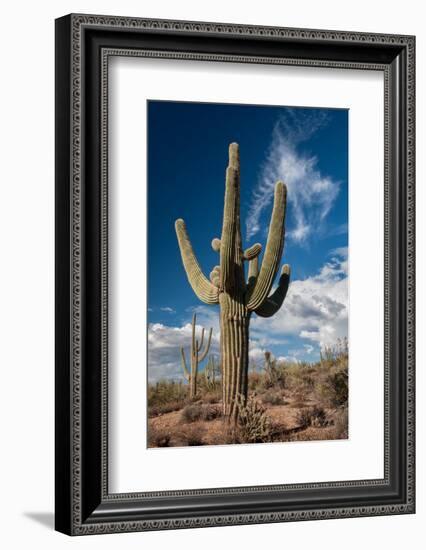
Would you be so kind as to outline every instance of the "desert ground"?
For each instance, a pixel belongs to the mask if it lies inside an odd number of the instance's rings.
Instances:
[[[198,373],[196,398],[189,398],[188,385],[182,380],[162,380],[148,386],[148,447],[166,447],[281,442],[348,439],[348,343],[344,340],[322,351],[320,360],[314,363],[278,361],[266,352],[263,364],[251,364],[248,379],[248,400],[239,406],[239,419],[237,424],[226,422],[222,415],[222,392],[219,366],[216,373],[207,368]]]

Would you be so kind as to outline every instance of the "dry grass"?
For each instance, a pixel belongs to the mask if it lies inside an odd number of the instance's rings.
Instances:
[[[160,381],[155,384],[148,384],[148,416],[151,417],[156,416],[174,411],[179,410],[189,401],[189,395],[188,386],[181,382],[167,381]]]
[[[300,363],[269,361],[267,367],[259,370],[251,368],[248,381],[249,397],[246,405],[240,404],[240,416],[237,426],[231,426],[222,419],[222,397],[220,381],[206,383],[204,376],[200,376],[197,399],[189,399],[187,383],[163,381],[148,387],[148,419],[149,447],[225,444],[344,439],[348,438],[348,362],[347,343],[343,341],[324,351],[320,361],[313,363]]]
[[[154,428],[156,427],[151,426],[148,432],[148,447],[170,447],[171,436],[168,432],[162,429]]]

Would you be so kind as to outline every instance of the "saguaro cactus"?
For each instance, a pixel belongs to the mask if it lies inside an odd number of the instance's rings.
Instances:
[[[195,337],[196,323],[196,314],[194,313],[192,321],[192,335],[190,359],[190,371],[188,368],[186,362],[185,352],[183,347],[181,347],[181,360],[185,378],[188,380],[190,387],[190,398],[195,398],[197,391],[197,384],[198,366],[206,357],[210,347],[212,332],[212,328],[210,328],[208,340],[203,351],[202,351],[204,340],[205,329],[202,328],[200,341]]]
[[[266,246],[261,267],[258,269],[258,259],[262,246],[257,243],[243,251],[240,224],[240,165],[238,144],[232,143],[229,147],[229,162],[227,167],[222,231],[221,238],[213,238],[212,247],[220,256],[220,265],[216,266],[210,274],[210,280],[204,275],[197,260],[187,233],[184,221],[180,219],[174,222],[183,263],[189,282],[198,298],[206,304],[220,304],[221,355],[223,400],[223,414],[229,418],[238,416],[238,402],[245,402],[247,397],[249,337],[249,325],[251,314],[255,312],[262,317],[270,317],[278,311],[284,301],[289,284],[290,270],[288,265],[283,266],[277,289],[269,296],[274,279],[278,270],[284,245],[286,200],[286,186],[280,181],[276,183],[273,209]],[[246,283],[244,265],[245,261],[249,262],[248,278]]]
[[[204,370],[204,374],[206,387],[210,390],[215,389],[216,383],[216,374],[220,371],[219,367],[216,363],[214,355],[210,355],[208,362]]]
[[[268,382],[272,385],[275,385],[277,381],[278,375],[276,367],[276,360],[272,358],[272,355],[270,351],[265,351],[264,355],[265,359],[265,363],[264,368],[265,369]]]

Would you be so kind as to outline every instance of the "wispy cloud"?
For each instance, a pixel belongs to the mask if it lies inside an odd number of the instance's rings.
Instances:
[[[314,111],[308,113],[299,109],[290,109],[277,123],[274,128],[270,145],[256,186],[253,192],[246,224],[247,239],[254,237],[260,230],[263,225],[262,220],[262,215],[272,202],[275,183],[279,180],[285,181],[288,189],[287,236],[298,243],[306,243],[314,231],[324,231],[327,217],[339,193],[339,182],[320,172],[317,157],[307,155],[300,150],[300,144],[306,141],[322,127],[327,123],[326,114],[322,111]]]
[[[174,308],[169,307],[160,307],[160,311],[173,314],[177,312],[173,309]]]

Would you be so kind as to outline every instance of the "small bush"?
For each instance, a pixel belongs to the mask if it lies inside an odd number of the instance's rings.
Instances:
[[[347,407],[340,407],[336,413],[334,419],[334,431],[333,435],[335,439],[348,439],[348,411]]]
[[[300,427],[305,428],[312,426],[313,427],[324,427],[329,425],[327,415],[324,409],[320,407],[315,406],[310,408],[307,408],[300,410],[297,416],[297,420]]]
[[[261,390],[265,388],[265,376],[262,374],[258,372],[251,372],[248,376],[248,387],[250,391],[256,391]]]
[[[182,409],[183,403],[179,401],[174,402],[154,405],[148,408],[148,416],[152,418],[153,417],[161,416],[161,415],[176,411]]]
[[[199,446],[204,445],[203,438],[203,434],[201,430],[193,430],[187,434],[187,445],[190,446]]]
[[[246,403],[241,399],[239,400],[238,407],[239,414],[238,421],[238,425],[236,431],[236,437],[240,443],[254,443],[267,442],[271,441],[271,424],[265,410],[255,399],[249,398]]]
[[[185,426],[176,436],[179,446],[200,446],[205,444],[203,440],[203,436],[205,432],[200,425],[191,425],[189,426]]]
[[[204,406],[201,404],[197,403],[195,404],[187,405],[182,411],[182,419],[186,422],[192,423],[200,420],[209,421],[214,419],[220,417],[222,413],[218,407],[209,406],[211,405]]]
[[[188,386],[180,382],[169,381],[165,380],[166,381],[160,381],[154,384],[149,384],[147,393],[148,403],[148,408],[153,409],[164,406],[171,403],[184,405],[188,398]]]
[[[216,407],[208,406],[204,406],[203,408],[202,419],[206,421],[210,421],[220,417],[221,415],[222,417],[222,412],[220,408]]]
[[[315,380],[317,373],[315,368],[311,365],[305,365],[297,363],[287,366],[285,381],[286,379],[286,387],[294,393],[305,394],[311,392],[315,385]]]
[[[221,399],[221,395],[218,391],[218,393],[206,393],[203,397],[203,401],[206,403],[212,404],[219,403]]]
[[[330,377],[330,384],[332,388],[334,393],[333,400],[333,404],[339,406],[346,404],[348,400],[348,378],[347,371],[342,370],[334,374]]]
[[[182,411],[182,419],[187,422],[193,422],[197,421],[201,419],[203,414],[203,409],[202,405],[198,404],[190,404],[192,405],[187,405]]]
[[[332,346],[324,346],[321,352],[321,357],[320,361],[322,365],[331,366],[342,366],[347,365],[348,358],[349,352],[348,344],[348,340],[345,336],[343,339],[338,339],[336,344]]]
[[[160,429],[150,426],[148,432],[148,447],[169,447],[170,445],[171,435],[164,430]]]
[[[315,393],[320,400],[325,404],[334,407],[346,405],[348,400],[348,377],[347,370],[342,369],[335,372],[328,373],[321,378],[318,382],[315,389]]]

